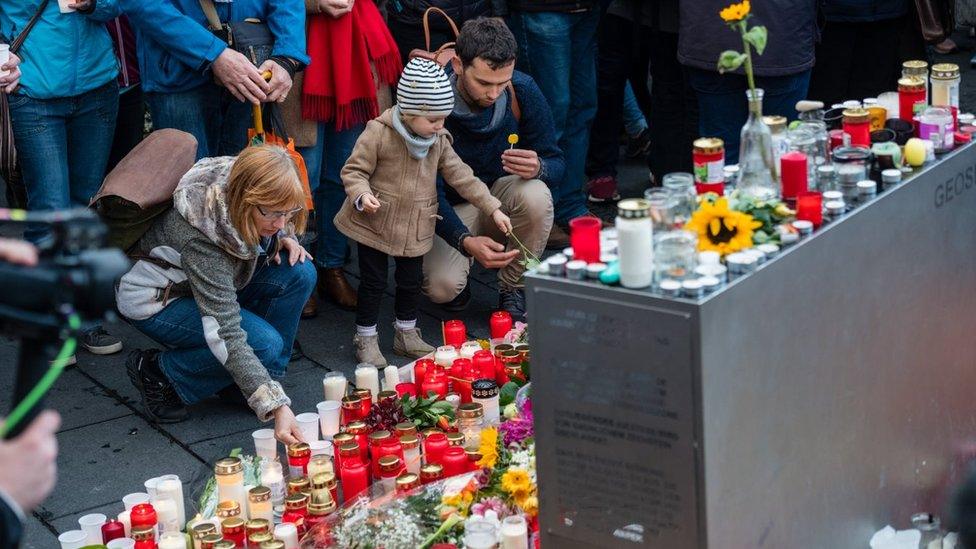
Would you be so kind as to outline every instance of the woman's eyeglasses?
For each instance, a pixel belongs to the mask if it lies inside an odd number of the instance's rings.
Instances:
[[[266,211],[260,206],[256,206],[259,212],[265,220],[274,221],[281,219],[289,219],[289,220],[304,209],[302,206],[291,210],[281,211]]]

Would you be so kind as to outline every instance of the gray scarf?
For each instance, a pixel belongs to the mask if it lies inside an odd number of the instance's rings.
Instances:
[[[391,116],[394,128],[404,140],[411,157],[420,160],[424,159],[439,136],[435,134],[427,138],[418,136],[412,132],[405,126],[401,117],[400,107],[396,105]]]

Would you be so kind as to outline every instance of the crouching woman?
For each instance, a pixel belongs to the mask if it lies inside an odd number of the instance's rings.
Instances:
[[[314,287],[316,275],[310,257],[294,236],[303,232],[307,217],[305,198],[296,167],[286,151],[278,146],[247,147],[238,157],[201,158],[181,180],[174,194],[174,207],[159,218],[138,242],[139,259],[121,280],[117,293],[118,311],[142,332],[164,346],[166,350],[133,350],[127,361],[127,375],[140,392],[147,414],[157,422],[178,422],[188,417],[186,406],[216,394],[243,397],[262,422],[274,419],[276,437],[284,443],[296,442],[301,436],[287,395],[278,381],[285,375],[303,306]]]

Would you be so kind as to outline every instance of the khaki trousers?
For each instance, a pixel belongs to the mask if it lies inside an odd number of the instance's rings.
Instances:
[[[553,221],[553,200],[549,189],[540,179],[526,180],[514,175],[499,178],[491,188],[491,194],[501,201],[503,212],[510,216],[516,236],[535,256],[542,256]],[[423,270],[424,274],[423,291],[433,303],[446,303],[455,298],[468,283],[468,277],[473,260],[466,257],[440,237],[435,237],[432,250],[424,256]],[[463,203],[453,208],[473,236],[487,236],[506,245],[507,251],[518,247],[505,237],[490,218],[484,215],[473,204]],[[525,270],[521,255],[498,272],[500,288],[505,289],[514,289],[523,287],[522,276]]]

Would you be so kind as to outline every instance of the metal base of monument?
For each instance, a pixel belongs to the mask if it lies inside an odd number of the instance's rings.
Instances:
[[[755,271],[702,300],[668,299],[650,293],[530,274],[527,283],[533,357],[533,390],[543,545],[568,549],[589,547],[718,548],[753,547],[861,547],[884,524],[906,527],[913,511],[944,512],[946,500],[967,471],[963,464],[976,446],[976,408],[972,407],[976,365],[976,144],[952,153],[780,254]]]

